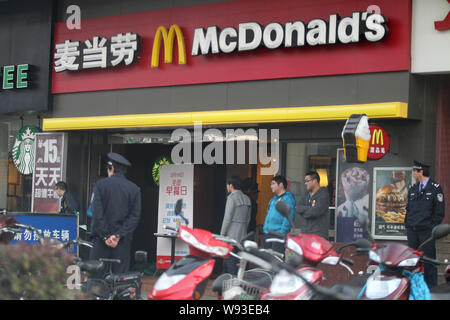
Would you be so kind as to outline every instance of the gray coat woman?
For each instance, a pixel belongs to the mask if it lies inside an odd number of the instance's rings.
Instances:
[[[221,230],[220,234],[231,238],[240,242],[243,237],[247,234],[247,228],[250,220],[251,210],[251,202],[248,196],[244,194],[241,190],[237,190],[233,188],[232,192],[228,195],[225,208],[225,212]]]

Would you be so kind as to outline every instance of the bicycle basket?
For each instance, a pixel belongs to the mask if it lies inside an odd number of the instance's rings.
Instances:
[[[244,280],[237,279],[236,277],[232,279],[223,281],[222,295],[225,300],[259,300],[260,293],[264,288],[251,284]]]

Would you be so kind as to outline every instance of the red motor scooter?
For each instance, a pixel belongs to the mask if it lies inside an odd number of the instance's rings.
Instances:
[[[161,275],[148,295],[148,300],[198,300],[203,296],[208,280],[213,270],[215,262],[214,257],[226,258],[232,250],[232,246],[220,240],[215,239],[213,234],[208,231],[200,229],[190,228],[186,226],[180,226],[176,231],[177,237],[186,243],[190,249],[190,254],[178,260],[165,272]],[[175,209],[175,214],[180,216],[182,205],[182,200],[180,199],[176,202]],[[188,224],[188,220],[181,216],[185,223]]]
[[[406,300],[410,299],[411,287],[411,281],[408,275],[421,272],[423,268],[423,263],[429,263],[437,266],[442,263],[435,259],[428,258],[420,251],[426,243],[442,238],[450,234],[450,225],[446,224],[442,224],[433,228],[431,237],[421,244],[417,250],[413,250],[405,245],[398,243],[374,244],[372,248],[369,252],[369,259],[379,265],[380,269],[368,278],[367,282],[361,293],[360,298],[366,300]],[[436,295],[433,299],[438,297]]]
[[[313,284],[320,285],[324,279],[323,275],[323,271],[316,267],[320,263],[331,265],[340,265],[346,268],[353,275],[353,270],[345,264],[353,265],[353,261],[343,257],[341,253],[336,251],[330,242],[319,236],[312,234],[296,234],[292,231],[286,236],[285,243],[286,250],[285,259],[288,263],[292,255],[297,255],[303,258],[302,265],[297,268],[297,273]],[[262,296],[261,300],[302,300],[311,299],[313,294],[308,285],[297,276],[282,269],[274,278],[270,287],[269,291]],[[289,215],[291,207],[281,200],[276,203],[276,209],[284,216],[288,219],[292,229],[294,225]]]
[[[17,227],[18,221],[13,217],[4,215],[0,215],[0,243],[2,243],[6,244],[10,242],[14,239],[15,234],[22,232]]]

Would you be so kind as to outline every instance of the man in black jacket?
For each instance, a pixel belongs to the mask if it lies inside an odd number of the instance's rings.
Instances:
[[[414,160],[413,172],[413,176],[416,182],[409,190],[408,195],[408,201],[406,209],[405,224],[408,242],[408,246],[415,249],[426,240],[431,237],[431,232],[433,227],[441,223],[445,214],[445,204],[443,191],[439,184],[432,180],[429,173],[430,165],[421,161]],[[437,270],[435,266],[428,264],[424,264],[424,277],[427,284],[430,288],[437,285]],[[423,247],[423,251],[426,256],[435,259],[436,255],[435,243],[432,241]]]
[[[59,181],[55,186],[55,190],[58,195],[61,199],[60,202],[60,206],[59,213],[74,213],[79,212],[80,208],[78,201],[75,198],[68,188],[66,183],[62,181]]]
[[[124,273],[128,271],[130,262],[130,255],[133,233],[136,228],[140,218],[141,210],[141,189],[125,177],[126,172],[131,163],[121,155],[112,152],[107,155],[109,160],[107,165],[108,177],[100,180],[96,183],[93,189],[92,204],[92,215],[93,219],[92,232],[95,239],[94,246],[91,251],[90,259],[108,258],[113,259],[120,259],[122,263],[113,265],[113,273]]]
[[[327,189],[320,186],[320,177],[316,171],[309,171],[305,177],[305,183],[308,193],[299,203],[296,207],[296,212],[300,217],[300,229],[302,233],[316,234],[328,240],[329,220],[329,195]]]

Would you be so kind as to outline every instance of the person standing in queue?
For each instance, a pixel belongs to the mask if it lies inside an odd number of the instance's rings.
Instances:
[[[311,171],[305,174],[305,185],[308,192],[301,200],[300,202],[296,207],[296,212],[299,216],[300,220],[300,228],[302,233],[314,234],[322,237],[328,241],[329,219],[329,195],[327,189],[323,187],[320,187],[320,175],[315,171]]]
[[[225,211],[220,234],[221,235],[229,237],[239,242],[247,235],[247,230],[250,219],[251,211],[251,202],[248,196],[241,191],[241,181],[239,176],[233,176],[227,179],[227,191],[229,194],[226,202]],[[229,258],[224,261],[225,272],[236,276],[238,272],[238,265],[239,261],[237,258],[230,255]],[[234,254],[238,252],[236,246],[233,250]]]
[[[270,235],[270,231],[277,233],[284,236],[290,231],[291,227],[288,219],[283,216],[276,208],[276,203],[281,199],[288,204],[291,209],[290,214],[292,220],[294,222],[296,201],[292,192],[286,190],[288,186],[287,179],[283,176],[279,175],[272,178],[271,183],[271,189],[274,194],[274,196],[269,203],[263,229],[266,239],[274,237]],[[285,248],[283,243],[276,242],[268,243],[266,241],[266,248],[279,252],[284,254]]]
[[[445,203],[442,189],[438,183],[430,179],[430,165],[421,161],[414,160],[413,172],[413,176],[416,182],[408,191],[408,200],[406,209],[405,224],[407,235],[408,247],[416,249],[426,240],[431,237],[433,227],[441,223],[445,215]],[[424,267],[424,278],[429,288],[437,285],[437,268],[434,266],[425,262]],[[436,259],[435,241],[431,241],[423,247],[424,255],[430,258]]]
[[[107,164],[108,178],[101,179],[94,185],[92,199],[92,215],[93,219],[92,228],[92,233],[94,237],[94,245],[91,251],[90,259],[96,260],[100,258],[120,259],[120,264],[113,263],[113,273],[124,273],[129,270],[131,245],[134,231],[139,221],[141,212],[141,192],[140,188],[125,177],[127,170],[132,165],[129,161],[119,154],[111,152],[107,154],[108,161]]]
[[[63,181],[60,181],[56,183],[55,187],[55,191],[58,195],[60,198],[60,206],[59,213],[72,213],[72,214],[76,213],[80,211],[80,207],[78,202],[73,194],[68,188],[67,184]]]

